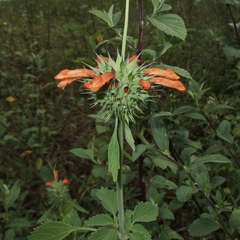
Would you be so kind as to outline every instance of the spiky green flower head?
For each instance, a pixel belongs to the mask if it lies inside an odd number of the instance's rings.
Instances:
[[[97,66],[93,67],[89,66],[90,70],[85,68],[72,70],[66,69],[62,70],[59,74],[55,76],[55,79],[59,81],[58,87],[63,88],[67,85],[79,79],[84,79],[84,87],[89,90],[89,94],[92,96],[93,102],[93,106],[97,105],[100,106],[100,118],[107,122],[113,117],[116,117],[127,122],[135,122],[136,119],[142,115],[147,102],[152,100],[149,90],[153,84],[157,84],[176,89],[180,91],[187,91],[183,84],[179,80],[179,76],[171,69],[146,68],[146,66],[138,66],[139,61],[136,55],[130,58],[124,59],[118,52],[115,62],[111,56],[105,57],[97,54]]]
[[[98,65],[97,68],[98,74],[102,76],[102,79],[98,81],[105,81],[104,77],[104,73],[112,73],[112,77],[109,81],[107,78],[108,84],[104,84],[104,86],[96,91],[93,90],[89,92],[91,94],[94,101],[94,105],[100,105],[100,117],[106,121],[110,120],[111,117],[114,116],[123,120],[127,122],[135,122],[136,118],[143,114],[143,110],[146,106],[146,102],[150,100],[150,96],[148,92],[143,87],[139,82],[141,80],[149,78],[149,77],[144,76],[143,67],[139,67],[138,60],[136,56],[130,58],[124,59],[118,54],[115,62],[110,56],[107,58],[98,55],[97,61]],[[85,83],[84,87],[91,89],[91,85]],[[92,69],[96,71],[93,67]],[[93,82],[94,85],[94,79]]]

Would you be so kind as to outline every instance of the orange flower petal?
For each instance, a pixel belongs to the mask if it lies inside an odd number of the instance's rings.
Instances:
[[[60,88],[62,88],[76,80],[83,78],[90,77],[95,77],[96,75],[94,71],[93,70],[85,69],[76,69],[74,70],[64,69],[55,76],[55,80],[61,81],[60,82],[57,86]]]
[[[157,68],[148,68],[144,70],[144,73],[147,75],[155,75],[157,76],[166,78],[174,80],[178,80],[180,78],[172,69],[168,69],[164,70]]]
[[[114,78],[115,74],[112,72],[106,72],[106,73],[99,75],[95,77],[94,78],[92,82],[86,82],[84,85],[85,88],[92,90],[99,90],[99,89],[113,78]]]
[[[151,84],[157,84],[172,88],[176,89],[183,92],[187,90],[186,89],[182,83],[183,82],[172,80],[166,79],[168,78],[154,77],[156,78],[152,78],[150,81]]]
[[[57,180],[58,180],[59,177],[58,170],[55,170],[54,173],[54,179]]]
[[[139,82],[139,83],[143,88],[144,90],[148,91],[151,87],[151,83],[145,80],[141,79]]]
[[[68,179],[64,179],[63,181],[62,179],[62,184],[65,185],[66,185],[70,182],[69,181]]]
[[[53,181],[49,182],[46,182],[45,185],[46,187],[50,187],[51,186]]]
[[[88,77],[92,77],[96,76],[95,72],[93,70],[85,69],[76,69],[74,70],[64,69],[55,76],[55,80],[61,81],[64,80],[76,80],[82,78]]]

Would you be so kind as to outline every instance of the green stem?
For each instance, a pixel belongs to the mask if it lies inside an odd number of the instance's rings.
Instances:
[[[123,171],[123,167],[124,149],[124,126],[125,122],[124,121],[120,121],[120,123],[118,126],[118,136],[120,151],[120,167],[116,184],[117,195],[118,207],[118,215],[119,225],[120,239],[122,240],[126,239],[125,226],[124,221],[125,223],[124,214],[124,207],[123,188],[123,177],[122,179]]]
[[[123,33],[122,46],[122,59],[125,59],[126,44],[127,40],[128,23],[129,15],[129,0],[126,0],[125,11],[124,27]]]

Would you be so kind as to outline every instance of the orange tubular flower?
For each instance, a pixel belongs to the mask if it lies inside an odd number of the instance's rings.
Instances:
[[[51,181],[45,183],[45,186],[48,187],[52,186],[52,185],[54,182],[55,180],[57,183],[59,178],[58,174],[58,170],[55,170],[54,173],[54,181]],[[60,182],[64,185],[67,185],[69,182],[69,180],[67,179],[65,179]]]
[[[74,70],[64,69],[55,76],[55,80],[61,81],[60,82],[57,86],[60,88],[62,88],[76,80],[83,78],[91,78],[96,76],[96,74],[93,70],[85,69],[76,69]]]
[[[187,90],[186,89],[182,82],[178,81],[179,77],[180,78],[173,70],[169,69],[164,70],[156,68],[147,68],[149,69],[145,69],[144,72],[146,75],[153,76],[151,75],[156,76],[150,80],[150,84],[157,84],[165,86],[171,88],[176,89],[183,92]]]
[[[113,72],[106,72],[102,74],[95,77],[94,78],[92,82],[85,82],[84,87],[91,90],[95,90],[94,91],[98,90],[104,85],[116,76],[115,75]]]
[[[139,83],[143,88],[143,89],[147,91],[150,90],[151,86],[151,83],[143,79],[142,78],[139,82]]]

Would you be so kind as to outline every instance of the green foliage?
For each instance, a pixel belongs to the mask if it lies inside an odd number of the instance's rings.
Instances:
[[[0,30],[4,35],[1,46],[0,119],[0,148],[1,174],[0,189],[0,239],[6,240],[17,239],[65,239],[119,239],[119,228],[117,197],[112,180],[117,181],[119,165],[119,155],[122,139],[119,132],[119,124],[110,123],[104,125],[96,119],[86,117],[97,108],[90,108],[80,88],[70,86],[62,91],[56,89],[53,77],[61,68],[80,68],[82,61],[90,65],[95,64],[93,50],[100,54],[115,53],[121,46],[122,32],[120,28],[123,23],[122,12],[124,1],[119,1],[113,6],[111,1],[103,1],[96,6],[95,0],[83,3],[79,1],[20,1],[12,0],[0,2]],[[156,104],[149,102],[142,117],[136,120],[136,124],[126,124],[121,126],[124,135],[123,176],[125,207],[125,224],[127,237],[132,240],[161,239],[239,239],[239,166],[239,144],[240,130],[239,97],[240,62],[239,49],[239,0],[213,1],[201,0],[197,1],[153,0],[144,0],[143,22],[137,26],[138,12],[135,1],[131,1],[131,13],[127,40],[129,55],[141,53],[142,63],[151,65],[152,61],[162,68],[171,68],[179,75],[187,88],[187,94],[180,94],[168,89],[156,90]],[[68,197],[48,200],[44,183],[53,180],[50,169],[58,169],[70,179]],[[137,37],[142,23],[143,35],[139,44]],[[92,6],[109,11],[93,9],[89,11]],[[92,19],[87,12],[93,13]]]

